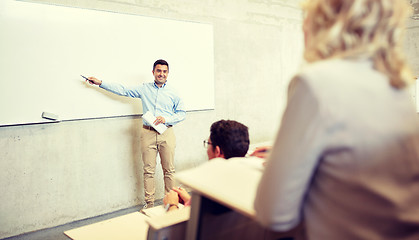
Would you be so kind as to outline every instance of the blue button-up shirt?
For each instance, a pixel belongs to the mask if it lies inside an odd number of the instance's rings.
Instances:
[[[149,111],[155,116],[161,116],[165,118],[165,125],[173,125],[184,120],[186,115],[186,111],[182,100],[173,88],[166,84],[164,84],[160,89],[155,82],[145,83],[139,86],[131,87],[127,87],[117,83],[111,83],[103,82],[100,86],[102,88],[118,95],[135,98],[140,98],[142,101],[143,112],[145,113]],[[143,124],[148,125],[144,121],[143,119]]]

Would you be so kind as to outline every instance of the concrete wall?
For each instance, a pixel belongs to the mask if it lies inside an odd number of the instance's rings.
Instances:
[[[407,56],[410,62],[413,72],[415,76],[419,77],[419,20],[414,20],[410,19],[407,24],[406,40],[406,44],[405,44],[407,52]]]
[[[55,226],[133,206],[143,204],[142,165],[139,143],[141,120],[137,117],[120,117],[57,123],[6,127],[0,127],[0,190],[0,238]],[[232,119],[240,121],[249,126],[252,143],[270,141],[275,135],[284,104],[286,86],[290,77],[300,65],[302,48],[301,15],[297,0],[230,0],[226,1],[204,0],[200,1],[188,0],[91,0],[87,1],[69,0],[36,0],[36,2],[165,18],[180,20],[211,23],[214,28],[215,110],[188,113],[185,121],[175,127],[177,146],[175,159],[177,171],[198,165],[206,160],[206,153],[201,142],[208,137],[210,123],[220,119]],[[162,171],[158,165],[157,180],[157,199],[163,197]]]

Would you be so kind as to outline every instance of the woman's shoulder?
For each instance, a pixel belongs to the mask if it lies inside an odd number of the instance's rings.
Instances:
[[[368,59],[349,59],[335,58],[333,59],[329,59],[323,60],[308,64],[305,66],[298,72],[296,77],[318,84],[327,84],[334,85],[336,84],[341,85],[352,84],[357,81],[367,76],[369,78],[384,77],[373,68],[372,62]]]
[[[372,64],[370,60],[366,59],[349,59],[336,58],[332,59],[328,59],[314,62],[306,65],[301,69],[300,74],[325,74],[329,75],[345,73],[346,74],[351,73],[352,70],[357,69],[372,69]]]

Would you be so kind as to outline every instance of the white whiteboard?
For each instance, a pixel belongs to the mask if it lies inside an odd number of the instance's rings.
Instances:
[[[106,81],[117,82],[130,86],[153,81],[152,66],[157,59],[165,59],[169,64],[168,84],[175,87],[184,101],[187,111],[214,109],[213,29],[211,24],[180,21],[92,10],[10,0],[0,0],[0,125],[9,125],[44,122],[49,121],[41,118],[42,112],[49,112],[58,115],[61,120],[83,119],[142,114],[141,100],[117,96],[96,87],[86,84],[80,75],[93,76]]]

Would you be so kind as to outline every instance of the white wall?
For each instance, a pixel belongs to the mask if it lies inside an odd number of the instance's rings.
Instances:
[[[7,127],[0,127],[0,190],[0,238],[17,235],[22,233],[55,226],[133,206],[143,204],[142,165],[139,143],[141,119],[130,117],[123,117],[45,124]],[[270,141],[275,135],[285,100],[285,89],[290,77],[299,66],[302,52],[301,15],[297,0],[253,0],[205,1],[181,0],[177,1],[167,0],[154,1],[132,0],[92,0],[86,1],[64,0],[38,0],[30,1],[93,9],[188,21],[211,23],[214,29],[215,110],[188,113],[185,121],[175,127],[177,146],[175,159],[177,171],[195,166],[206,160],[206,153],[201,142],[208,137],[211,123],[220,119],[233,119],[249,126],[252,143]],[[156,173],[157,185],[157,198],[163,198],[162,171]]]
[[[415,76],[419,77],[419,20],[415,20],[409,19],[407,26],[406,41],[407,56],[410,61],[413,72]]]
[[[412,69],[414,76],[419,77],[419,20],[408,19],[407,23],[407,27],[405,43],[406,55],[409,61],[411,69]],[[411,91],[414,100],[416,104],[416,109],[419,114],[419,80],[417,80],[415,85],[412,86]]]

